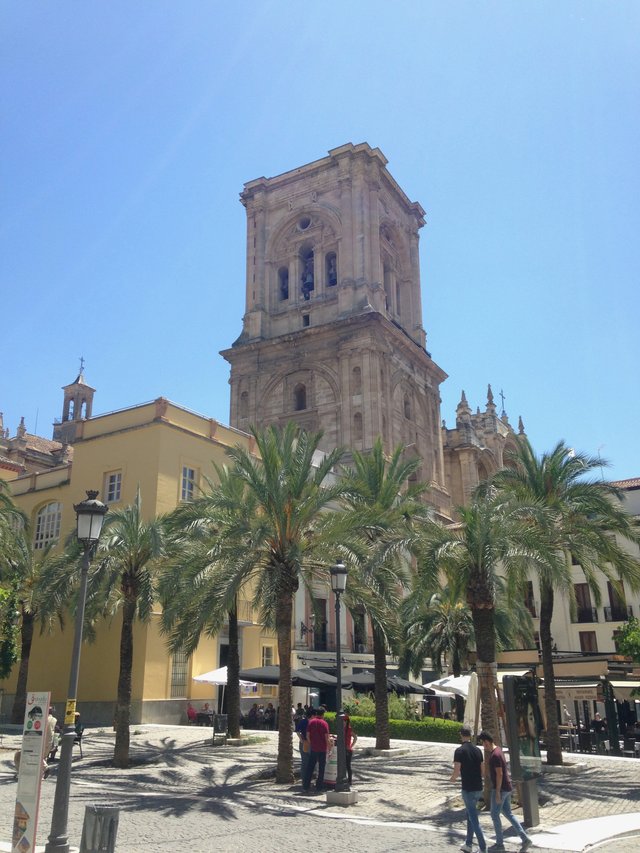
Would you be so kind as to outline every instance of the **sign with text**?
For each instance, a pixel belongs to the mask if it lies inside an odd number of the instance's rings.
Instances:
[[[49,712],[50,693],[29,692],[27,695],[19,769],[12,839],[12,853],[31,853],[35,852],[37,821],[44,762],[45,734]]]

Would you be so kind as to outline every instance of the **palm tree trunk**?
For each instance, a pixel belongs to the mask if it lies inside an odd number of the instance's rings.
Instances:
[[[461,663],[459,649],[456,643],[454,647],[452,655],[452,669],[454,677],[459,677],[461,674]],[[464,716],[465,704],[463,698],[456,693],[455,699],[456,715],[458,722],[463,722]]]
[[[21,623],[21,644],[20,661],[15,695],[11,715],[11,721],[15,724],[23,724],[26,704],[27,683],[31,650],[33,638],[35,618],[31,612],[25,612],[23,609]]]
[[[496,676],[496,651],[494,613],[493,607],[472,607],[472,615],[475,635],[477,656],[476,667],[478,678],[481,701],[481,716],[482,728],[492,733],[496,743],[500,743],[500,735],[498,725],[497,708],[495,688]]]
[[[292,697],[291,674],[291,633],[293,602],[293,592],[283,591],[278,600],[276,611],[276,627],[280,672],[279,691],[278,726],[278,751],[276,775],[276,783],[289,784],[294,782],[293,769],[293,750],[291,717]]]
[[[563,765],[563,760],[559,729],[553,660],[553,642],[551,632],[551,626],[554,604],[554,594],[551,586],[541,582],[540,631],[540,639],[543,669],[545,700],[546,722],[547,763],[551,765]]]
[[[125,768],[129,767],[130,721],[130,712],[132,685],[133,644],[133,625],[136,608],[136,597],[127,596],[124,603],[120,647],[120,667],[117,692],[117,701],[115,715],[115,729],[116,733],[113,763],[115,767]]]
[[[386,643],[383,635],[377,627],[373,625],[374,672],[375,676],[375,715],[376,749],[390,749],[390,742],[387,678],[386,657]]]
[[[228,733],[231,738],[240,738],[240,697],[239,674],[240,667],[238,625],[237,610],[235,606],[228,614],[229,619],[227,677],[227,695]]]

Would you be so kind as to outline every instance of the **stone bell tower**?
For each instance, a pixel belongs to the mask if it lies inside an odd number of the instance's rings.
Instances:
[[[75,439],[78,422],[91,418],[93,399],[95,389],[88,385],[85,380],[83,371],[85,359],[81,359],[81,365],[79,374],[73,382],[63,387],[64,394],[62,416],[61,420],[54,423],[53,434],[53,439],[64,444],[72,444]]]
[[[327,157],[272,178],[260,178],[247,183],[240,197],[247,214],[246,308],[240,337],[222,354],[231,366],[231,425],[240,428],[294,420],[307,429],[323,429],[326,449],[341,446],[367,451],[380,434],[388,451],[400,443],[423,461],[416,477],[430,484],[429,499],[438,510],[449,515],[450,499],[445,487],[441,433],[439,385],[447,376],[426,351],[426,338],[422,323],[419,257],[419,230],[425,223],[423,207],[408,198],[387,170],[387,160],[379,149],[364,144],[347,144],[330,151]]]

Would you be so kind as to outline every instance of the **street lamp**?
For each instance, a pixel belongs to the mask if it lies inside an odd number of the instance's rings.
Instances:
[[[87,491],[87,499],[74,506],[77,516],[77,537],[84,547],[78,603],[76,613],[68,696],[66,704],[63,734],[61,738],[61,751],[57,777],[50,834],[45,849],[45,853],[69,853],[69,843],[67,830],[73,746],[75,737],[75,712],[87,585],[88,570],[91,562],[92,552],[99,538],[107,506],[97,499],[98,491]]]
[[[335,787],[335,792],[346,792],[350,791],[346,770],[346,755],[344,713],[342,706],[341,650],[340,621],[340,595],[345,592],[348,572],[344,564],[339,560],[330,568],[331,580],[331,586],[335,596],[336,646],[336,675],[337,679],[336,696],[337,764],[337,773]]]

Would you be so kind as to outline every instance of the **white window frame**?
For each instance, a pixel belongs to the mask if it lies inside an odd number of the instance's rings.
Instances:
[[[198,484],[198,469],[194,468],[189,465],[183,465],[181,472],[180,501],[187,502],[194,500],[195,496],[195,492]]]
[[[269,666],[274,664],[275,660],[275,649],[273,645],[263,645],[261,648],[261,659],[262,661],[261,666]]]
[[[33,550],[40,550],[57,541],[59,537],[61,526],[62,504],[57,501],[52,501],[41,507],[36,516]]]
[[[104,489],[105,503],[109,504],[119,502],[121,499],[122,487],[122,470],[118,470],[105,473],[105,485]],[[114,487],[112,491],[112,486]]]

